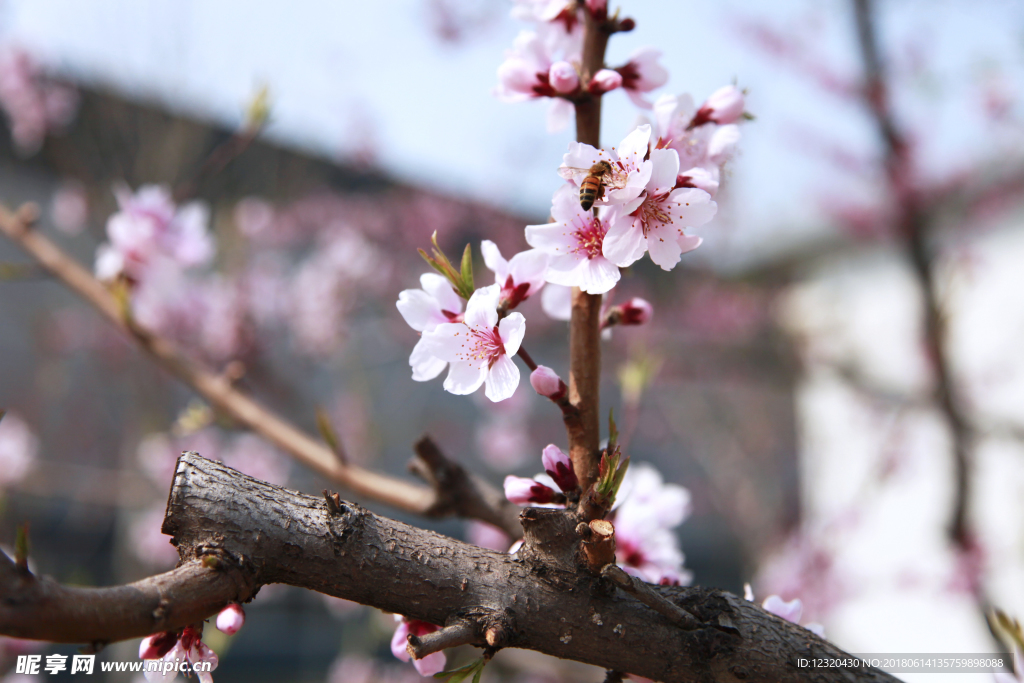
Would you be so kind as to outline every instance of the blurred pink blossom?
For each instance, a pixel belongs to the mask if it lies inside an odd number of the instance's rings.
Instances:
[[[14,144],[18,152],[28,157],[39,150],[47,133],[59,131],[69,124],[76,112],[78,104],[78,93],[71,87],[55,83],[44,76],[41,69],[25,51],[17,48],[8,48],[0,57],[0,105],[9,121]]]
[[[169,632],[155,634],[144,638],[140,644],[140,659],[146,660],[151,659],[173,662],[187,661],[193,666],[201,662],[209,663],[211,671],[218,667],[218,656],[201,639],[201,633],[192,627],[187,625],[180,634]],[[146,670],[144,674],[150,683],[172,681],[178,676],[176,671],[167,672]],[[208,671],[197,671],[196,675],[200,683],[213,683],[212,674]]]
[[[587,86],[588,92],[594,95],[601,95],[623,86],[623,77],[619,72],[608,69],[600,69],[593,77]]]
[[[684,556],[679,547],[674,529],[683,522],[690,512],[690,493],[682,486],[664,483],[661,474],[651,465],[640,463],[630,466],[619,494],[621,502],[615,510],[613,519],[616,537],[616,555],[619,565],[628,572],[649,582],[674,585],[687,584],[692,580],[692,574],[683,568]]]
[[[695,127],[711,122],[723,125],[734,123],[740,119],[744,110],[744,95],[736,86],[730,85],[717,89],[698,110],[691,121],[690,126]]]
[[[72,236],[80,233],[85,226],[88,218],[89,205],[85,189],[78,181],[65,181],[58,186],[51,199],[50,212],[55,227],[63,233]]]
[[[165,505],[161,502],[148,510],[137,515],[130,525],[128,532],[130,547],[137,560],[150,567],[157,568],[173,567],[179,558],[177,550],[170,542],[170,537],[162,533],[161,529],[166,512]]]
[[[248,433],[243,433],[234,437],[221,453],[221,459],[224,464],[259,480],[282,486],[287,483],[292,461],[261,437]]]
[[[636,106],[646,109],[652,109],[652,104],[642,95],[664,85],[668,80],[668,71],[657,62],[663,53],[659,50],[649,47],[644,47],[634,52],[626,64],[616,69],[621,78],[621,84],[630,98]]]
[[[534,479],[509,475],[505,479],[503,485],[506,498],[514,504],[524,506],[532,504],[550,504],[556,495],[554,489]]]
[[[467,541],[475,545],[500,552],[504,552],[508,550],[512,542],[510,537],[503,531],[497,527],[487,523],[472,520],[467,523]]]
[[[395,615],[398,625],[391,641],[391,650],[394,656],[402,661],[408,662],[411,658],[406,648],[409,635],[420,636],[437,631],[441,627],[425,622],[406,618],[399,615]],[[445,653],[440,651],[412,661],[416,669],[423,677],[431,676],[444,670],[446,659]]]
[[[0,488],[10,486],[19,482],[26,476],[38,454],[39,448],[39,440],[33,433],[25,421],[16,413],[9,411],[0,420]]]

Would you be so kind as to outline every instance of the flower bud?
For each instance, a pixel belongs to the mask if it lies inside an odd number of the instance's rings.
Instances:
[[[653,314],[653,308],[651,304],[642,298],[635,297],[618,307],[620,316],[619,325],[640,325],[649,322]]]
[[[608,69],[600,69],[594,76],[588,86],[588,90],[591,94],[598,95],[617,89],[622,85],[622,75],[616,71]]]
[[[708,122],[712,122],[722,125],[734,123],[742,116],[744,108],[744,97],[742,91],[731,85],[716,90],[700,108],[694,118],[692,125],[697,126]]]
[[[542,461],[546,472],[563,492],[568,493],[575,490],[579,485],[569,456],[555,445],[550,443],[542,452]]]
[[[553,500],[555,493],[553,489],[532,479],[508,475],[504,481],[504,491],[507,499],[515,505],[527,505],[531,503],[546,504]]]
[[[530,381],[532,386],[538,394],[556,401],[564,397],[567,391],[566,385],[557,374],[551,368],[542,365],[538,365],[537,369],[532,372],[530,376]]]
[[[231,603],[218,614],[216,621],[216,625],[217,629],[229,635],[233,635],[241,629],[245,620],[245,616],[243,608],[238,603]]]
[[[575,91],[579,84],[579,76],[574,66],[568,62],[564,61],[558,61],[551,65],[548,76],[550,84],[558,94],[566,94]]]

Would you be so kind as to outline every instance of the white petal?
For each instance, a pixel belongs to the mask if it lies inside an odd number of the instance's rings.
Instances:
[[[579,285],[580,289],[590,294],[604,294],[613,288],[620,278],[620,272],[618,267],[606,258],[598,257],[589,260],[586,265],[583,282]]]
[[[650,159],[653,167],[652,174],[647,184],[648,194],[662,194],[671,190],[675,185],[679,168],[679,160],[678,153],[672,149],[657,149],[651,151]]]
[[[420,338],[410,355],[409,362],[412,369],[412,379],[415,381],[428,381],[437,377],[444,369],[447,364],[447,362],[436,357],[430,353],[428,344],[424,344],[424,339]]]
[[[516,312],[510,314],[500,321],[498,326],[499,336],[503,343],[506,354],[511,356],[517,353],[521,343],[525,334],[525,317],[520,313]]]
[[[663,227],[659,230],[652,230],[648,237],[647,246],[651,259],[664,270],[669,271],[679,262],[682,251],[680,246],[674,235],[668,234],[671,230],[667,227]]]
[[[434,297],[441,309],[454,313],[458,313],[462,311],[462,300],[445,277],[436,273],[426,273],[420,276],[421,286],[423,290],[433,297]]]
[[[703,242],[702,238],[695,236],[691,236],[683,234],[679,236],[678,243],[681,249],[681,253],[685,254],[698,248]]]
[[[560,186],[553,196],[552,203],[551,216],[554,222],[559,223],[563,222],[568,223],[578,217],[585,216],[590,213],[582,209],[579,198],[579,188],[575,185],[566,183]]]
[[[709,194],[703,190],[695,188],[682,188],[673,191],[668,198],[668,207],[677,223],[682,223],[683,226],[692,227],[703,225],[711,220],[717,212],[717,203],[711,199]]]
[[[436,299],[423,290],[415,289],[409,289],[401,291],[396,305],[403,318],[410,327],[417,331],[429,331],[441,323],[445,322],[446,318],[442,315]]]
[[[571,227],[563,223],[552,223],[544,225],[527,226],[525,232],[526,240],[531,246],[551,255],[563,255],[568,253],[571,247],[575,246],[575,240],[571,235]]]
[[[630,215],[625,215],[612,221],[609,230],[604,239],[602,251],[603,255],[613,263],[621,267],[628,267],[642,256],[649,246],[641,228]]]
[[[494,402],[499,402],[512,396],[518,386],[520,378],[520,370],[508,355],[502,355],[495,363],[486,374],[485,396]]]
[[[457,360],[464,347],[469,341],[469,328],[463,323],[444,323],[427,332],[425,332],[417,346],[423,345],[423,353],[427,353],[446,362],[451,362]]]
[[[708,156],[714,163],[719,164],[724,163],[733,154],[740,137],[740,131],[738,126],[733,124],[718,127],[715,131],[710,140],[708,147]]]
[[[502,256],[499,249],[495,243],[489,240],[483,240],[481,243],[481,252],[483,256],[485,264],[491,271],[495,273],[497,283],[503,284],[509,273],[509,264]]]
[[[623,139],[619,146],[618,151],[619,159],[627,166],[633,168],[639,168],[648,152],[648,147],[651,135],[651,127],[648,123],[638,127]]]
[[[485,365],[476,366],[467,362],[452,362],[443,386],[446,391],[458,395],[465,395],[473,393],[483,384],[488,373]]]
[[[571,299],[572,291],[570,287],[553,284],[548,284],[541,293],[541,301],[542,309],[551,319],[568,321],[571,317]]]
[[[473,293],[467,304],[465,318],[466,324],[474,328],[492,329],[498,321],[497,308],[501,288],[497,284],[478,289]]]
[[[517,285],[526,282],[531,283],[531,290],[537,287],[535,283],[542,283],[544,273],[548,264],[548,255],[540,249],[531,249],[515,255],[509,262],[509,272]]]

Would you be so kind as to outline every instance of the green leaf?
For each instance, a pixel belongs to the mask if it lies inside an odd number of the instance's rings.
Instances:
[[[316,421],[317,426],[324,441],[335,454],[339,453],[339,441],[331,423],[329,417],[321,407],[317,407],[315,411]]]
[[[613,415],[613,409],[610,408],[609,413],[609,434],[608,451],[614,451],[616,447],[619,434]]]
[[[6,410],[2,409],[0,409],[0,421],[1,423],[3,419],[6,414]]]
[[[482,658],[470,662],[458,668],[434,674],[434,678],[448,678],[448,683],[461,683],[471,674],[475,674],[472,683],[479,683],[480,677],[487,661]]]
[[[471,683],[480,683],[481,675],[484,667],[484,663],[481,659],[481,663],[474,676]]]
[[[26,522],[17,528],[15,543],[15,561],[17,566],[26,571],[28,566],[29,544],[29,523]]]
[[[463,285],[471,292],[475,289],[474,284],[472,261],[472,254],[471,245],[467,244],[464,251],[461,264],[461,274]]]

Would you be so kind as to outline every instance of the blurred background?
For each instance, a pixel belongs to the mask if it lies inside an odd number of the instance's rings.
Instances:
[[[770,4],[636,0],[621,7],[638,28],[612,39],[607,62],[617,66],[641,45],[659,48],[671,80],[659,91],[702,99],[729,82],[746,89],[748,113],[737,156],[726,165],[716,220],[697,231],[706,243],[667,275],[644,259],[625,274],[614,300],[643,295],[655,305],[651,325],[616,330],[604,353],[603,406],[615,408],[631,456],[691,491],[692,513],[678,531],[695,584],[803,600],[803,620],[823,623],[828,637],[850,653],[997,652],[984,615],[991,605],[1024,618],[1024,171],[1024,6],[995,0],[877,0],[872,17],[890,107],[874,110],[852,1],[785,0]],[[213,369],[244,363],[240,386],[313,434],[318,407],[328,414],[354,461],[401,475],[417,437],[428,432],[458,461],[493,481],[539,472],[540,448],[565,439],[559,416],[526,386],[502,404],[445,394],[440,382],[412,383],[407,358],[417,338],[393,304],[427,269],[416,253],[434,233],[450,254],[474,243],[478,282],[488,283],[478,240],[495,240],[507,257],[526,248],[522,226],[545,222],[571,130],[548,134],[543,102],[504,104],[492,96],[498,66],[524,24],[508,16],[512,4],[490,0],[403,0],[393,3],[271,3],[104,0],[7,0],[0,4],[0,201],[11,208],[31,200],[42,206],[41,229],[90,269],[116,206],[113,187],[159,183],[207,204],[218,253],[212,266],[159,291],[159,329]],[[10,411],[0,424],[0,545],[12,546],[16,525],[29,521],[35,568],[62,581],[91,585],[121,584],[172,567],[177,556],[159,530],[175,455],[189,448],[269,481],[312,493],[327,486],[319,477],[209,410],[7,240],[0,240],[0,407]],[[210,644],[222,654],[217,681],[416,681],[415,670],[391,657],[392,616],[297,589],[266,586],[249,608],[246,627],[230,639],[208,628]],[[484,674],[491,681],[600,681],[603,672],[520,651],[505,651]],[[566,375],[566,323],[546,318],[535,298],[524,304],[532,355]],[[646,113],[617,91],[606,96],[602,140],[614,146]],[[503,543],[461,521],[426,521],[362,500],[376,511],[475,542]],[[22,651],[72,654],[75,648],[0,640],[0,676]],[[111,646],[100,657],[134,660],[138,643]],[[883,141],[879,116],[896,125],[900,145]],[[255,128],[253,115],[265,102],[270,118]],[[952,681],[992,680],[990,675],[958,675]]]

